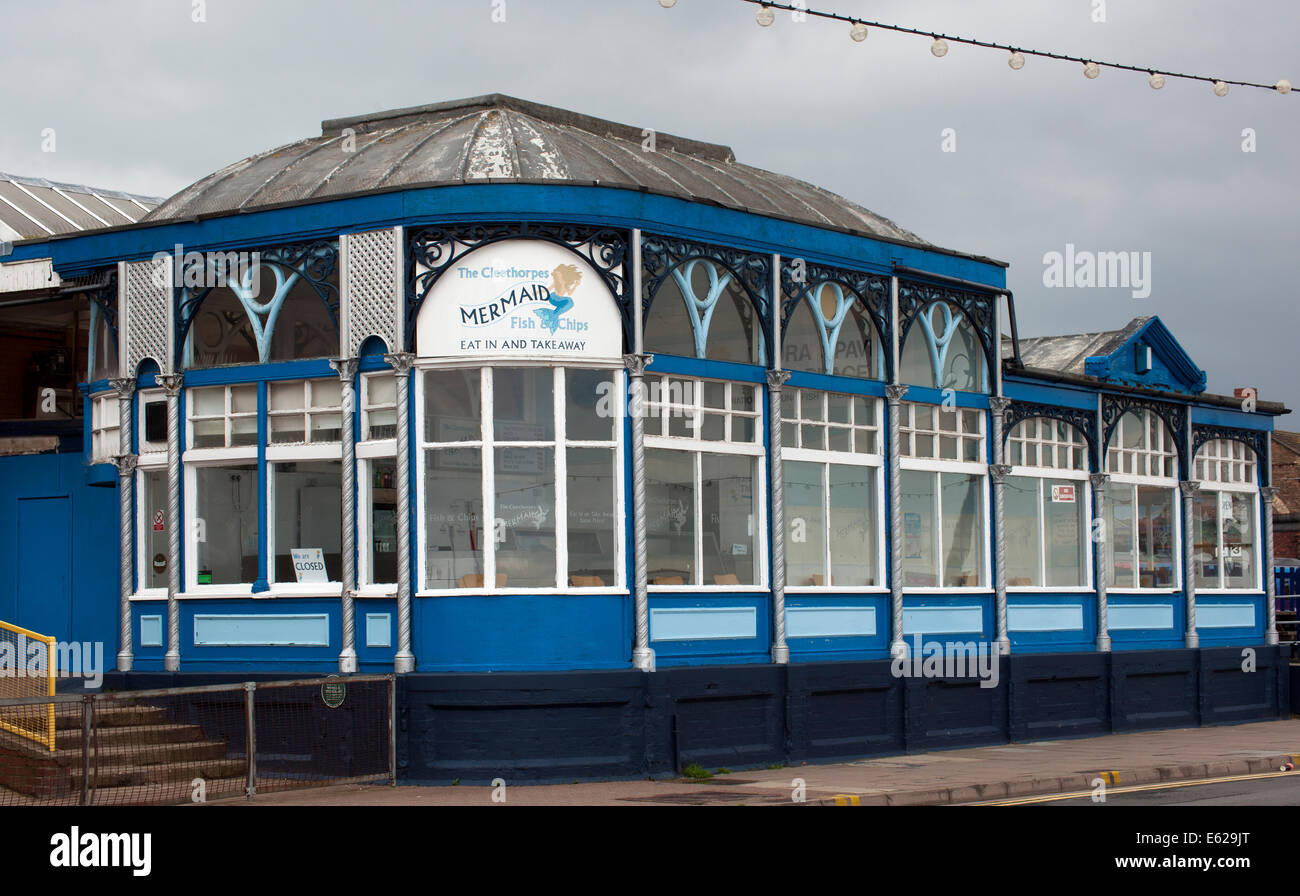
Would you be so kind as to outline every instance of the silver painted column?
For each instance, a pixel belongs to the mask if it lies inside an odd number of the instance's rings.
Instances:
[[[1108,623],[1108,597],[1107,588],[1109,556],[1109,534],[1105,520],[1105,510],[1106,492],[1110,477],[1107,473],[1091,473],[1090,482],[1092,488],[1093,522],[1090,536],[1093,540],[1094,550],[1095,586],[1097,598],[1097,651],[1102,652],[1109,652],[1111,648]]]
[[[180,431],[179,400],[183,382],[183,374],[175,373],[157,376],[157,382],[165,389],[168,415],[167,453],[168,459],[168,570],[168,648],[164,658],[164,671],[174,672],[180,670],[180,625],[178,596],[181,589],[179,556],[181,556],[180,525],[181,516],[180,499],[182,464],[180,453]]]
[[[342,644],[339,659],[339,672],[345,674],[358,671],[358,660],[355,645],[355,613],[354,600],[357,587],[355,538],[357,514],[356,499],[354,409],[355,396],[354,383],[359,363],[357,359],[339,359],[329,362],[339,375],[341,384],[342,430],[342,463],[341,478],[342,500],[342,588],[341,592],[342,630]]]
[[[1186,648],[1196,648],[1199,644],[1196,621],[1195,585],[1194,578],[1194,500],[1201,485],[1194,481],[1184,481],[1180,483],[1183,512],[1183,554],[1184,588],[1186,608],[1186,623],[1185,644]]]
[[[892,640],[891,647],[891,657],[908,656],[908,648],[903,636],[903,594],[901,560],[902,556],[902,524],[900,446],[900,403],[909,386],[900,384],[886,385],[888,444],[888,469],[890,496],[890,543],[889,548]]]
[[[1273,501],[1279,491],[1277,487],[1265,486],[1260,489],[1262,508],[1262,538],[1261,553],[1266,601],[1266,644],[1275,645],[1280,642],[1276,624],[1276,604],[1273,547]]]
[[[398,613],[399,647],[395,657],[394,668],[397,673],[414,672],[415,658],[412,652],[411,561],[410,515],[411,508],[409,379],[414,357],[411,353],[392,353],[385,356],[385,361],[393,367],[395,373],[397,442],[396,447],[395,482],[397,493]]]
[[[1006,562],[1006,546],[1004,508],[1005,480],[1012,467],[1003,463],[1004,457],[1003,433],[1004,415],[1010,404],[1010,399],[994,395],[990,399],[991,419],[991,433],[993,441],[993,463],[990,467],[993,504],[992,522],[994,530],[995,647],[1003,655],[1010,654],[1010,645],[1007,620]]]
[[[650,672],[655,670],[655,655],[649,641],[647,536],[646,531],[646,481],[644,435],[645,394],[644,372],[654,355],[643,354],[625,354],[623,359],[630,378],[630,397],[629,408],[631,417],[633,474],[632,491],[633,516],[634,602],[634,625],[635,639],[632,654],[633,667],[641,671]]]
[[[786,640],[785,589],[786,584],[785,551],[784,483],[783,476],[781,409],[783,384],[788,381],[790,374],[784,370],[768,370],[767,375],[769,391],[770,443],[770,460],[772,505],[770,513],[772,550],[773,643],[771,650],[772,663],[784,664],[789,662],[789,650]]]
[[[117,670],[122,672],[131,671],[133,666],[133,641],[130,597],[134,590],[133,571],[135,553],[134,520],[134,486],[137,457],[132,451],[133,396],[136,382],[129,378],[114,378],[109,382],[119,395],[119,451],[116,460],[119,474],[120,522],[120,625],[119,629],[120,647],[117,656]]]

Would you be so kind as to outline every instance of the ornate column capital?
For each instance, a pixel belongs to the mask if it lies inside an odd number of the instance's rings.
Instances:
[[[1273,501],[1279,493],[1280,489],[1274,486],[1264,486],[1260,488],[1261,497],[1266,503],[1265,507],[1271,507]]]
[[[647,367],[653,360],[653,354],[645,353],[638,354],[634,353],[629,353],[622,356],[623,363],[629,374],[634,377],[639,377],[644,375]]]
[[[886,397],[889,404],[897,404],[906,394],[909,388],[906,384],[890,384],[886,386]]]
[[[136,381],[131,378],[111,378],[109,381],[110,386],[117,392],[120,398],[129,399],[134,393],[136,385]]]
[[[1004,483],[1006,478],[1010,473],[1012,469],[1011,465],[1003,464],[990,464],[989,469],[990,475],[994,483],[999,485]]]
[[[1089,477],[1090,483],[1094,490],[1102,489],[1109,483],[1111,476],[1107,473],[1091,473]]]
[[[162,374],[157,377],[157,382],[164,390],[168,398],[173,398],[178,396],[183,386],[184,376],[180,373],[172,373],[170,374]]]
[[[340,358],[330,360],[329,364],[338,374],[341,380],[349,383],[355,379],[359,365],[359,359],[355,358]]]
[[[1001,415],[1009,408],[1012,403],[1011,399],[1001,396],[991,396],[989,400],[991,411],[995,414]]]
[[[138,461],[137,455],[131,454],[122,454],[115,456],[114,461],[121,476],[132,476],[136,469]]]
[[[395,353],[390,353],[383,356],[386,363],[390,365],[398,376],[405,376],[409,374],[414,363],[415,357],[413,353],[405,352],[399,352]]]
[[[1201,483],[1197,481],[1180,481],[1179,485],[1182,494],[1184,498],[1193,498],[1198,494],[1201,487]]]
[[[790,379],[790,372],[786,370],[767,370],[767,382],[770,389],[779,390]]]

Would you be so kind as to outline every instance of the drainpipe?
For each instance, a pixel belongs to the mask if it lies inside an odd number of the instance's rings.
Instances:
[[[168,611],[168,648],[164,658],[164,671],[175,672],[180,670],[180,625],[178,595],[181,589],[179,559],[181,551],[179,522],[181,515],[180,501],[181,479],[179,398],[183,384],[183,374],[173,373],[158,376],[157,381],[166,393],[168,416],[168,517],[171,522],[168,531],[169,554],[167,607]]]
[[[351,358],[334,360],[329,363],[339,374],[341,385],[342,427],[342,588],[341,592],[342,630],[342,644],[339,659],[339,672],[345,674],[358,672],[358,659],[355,647],[355,615],[354,600],[357,587],[355,531],[357,514],[355,482],[354,384],[359,362]]]
[[[385,354],[385,360],[395,371],[397,432],[395,483],[397,491],[398,609],[399,647],[394,659],[394,668],[396,673],[406,673],[415,671],[415,659],[412,650],[410,551],[410,442],[409,419],[409,380],[414,357],[410,352]]]
[[[117,657],[117,670],[121,672],[131,671],[133,666],[133,641],[130,597],[134,590],[133,571],[135,551],[134,524],[134,485],[137,457],[132,450],[133,397],[135,389],[135,380],[128,378],[113,378],[109,384],[117,391],[119,400],[119,452],[116,460],[119,476],[120,520],[120,647]]]

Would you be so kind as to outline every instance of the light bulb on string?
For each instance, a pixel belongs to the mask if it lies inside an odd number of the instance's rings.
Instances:
[[[766,6],[761,6],[756,15],[756,21],[759,26],[766,27],[772,25],[775,17],[772,9]]]
[[[944,57],[948,51],[948,43],[942,38],[936,36],[931,47],[931,51],[934,56],[940,58]]]
[[[1014,70],[1021,70],[1024,66],[1026,61],[1024,55],[1018,51],[1013,51],[1008,60],[1009,67]]]
[[[1213,90],[1216,96],[1222,97],[1227,95],[1229,91],[1229,86],[1226,82],[1219,80],[1214,83]]]
[[[1286,79],[1280,79],[1275,86],[1275,88],[1279,93],[1286,94],[1290,92],[1292,88],[1292,85],[1290,81]]]
[[[658,0],[660,6],[666,9],[671,8],[676,5],[677,0]]]
[[[868,37],[868,30],[866,25],[861,23],[856,23],[851,27],[850,34],[851,39],[857,42],[862,42]]]
[[[1095,79],[1099,76],[1100,68],[1097,63],[1091,61],[1084,63],[1083,71],[1085,76],[1089,79]]]
[[[1164,75],[1152,71],[1149,78],[1149,85],[1154,89],[1158,90],[1164,87],[1166,82]]]

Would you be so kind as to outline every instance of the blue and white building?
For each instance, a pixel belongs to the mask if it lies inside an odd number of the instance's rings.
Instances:
[[[16,241],[0,267],[45,261],[62,280],[101,284],[84,377],[85,431],[76,482],[42,480],[9,466],[23,487],[3,500],[10,559],[59,555],[43,531],[18,522],[24,499],[102,485],[119,489],[69,536],[90,561],[49,561],[97,596],[66,616],[96,620],[91,635],[116,646],[119,671],[519,672],[881,660],[920,640],[974,642],[1015,655],[1276,644],[1270,564],[1269,434],[1283,406],[1205,393],[1206,376],[1159,318],[1139,318],[1112,332],[1021,339],[1002,262],[935,246],[874,213],[813,185],[737,163],[731,150],[496,95],[323,123],[322,134],[242,160],[193,184],[132,223]],[[41,628],[30,616],[16,576],[8,619]]]

